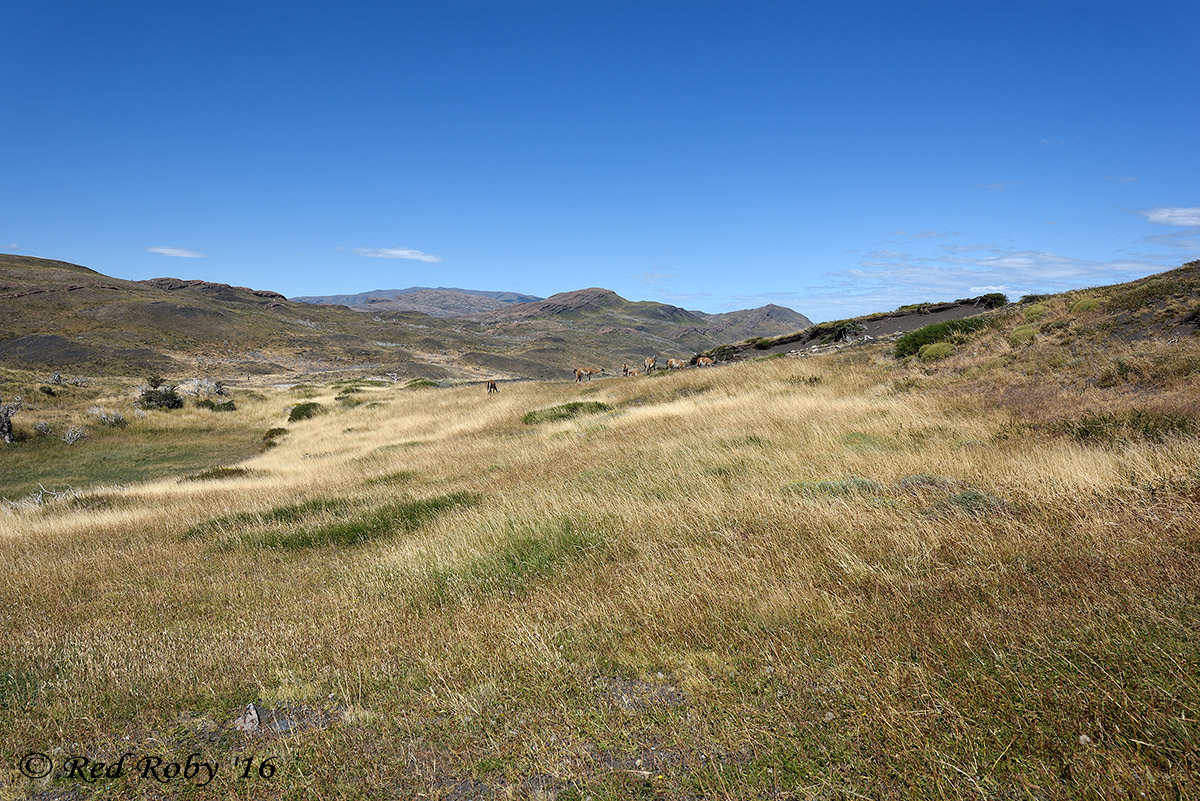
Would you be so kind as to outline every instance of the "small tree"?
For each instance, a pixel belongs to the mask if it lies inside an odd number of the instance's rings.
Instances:
[[[23,400],[21,396],[17,396],[14,400],[8,403],[4,403],[0,399],[0,439],[7,444],[11,444],[15,442],[11,420],[12,416],[23,407]]]
[[[184,403],[183,399],[177,392],[175,387],[166,383],[161,376],[153,376],[148,379],[149,386],[142,388],[137,404],[140,408],[174,409],[183,407]]]

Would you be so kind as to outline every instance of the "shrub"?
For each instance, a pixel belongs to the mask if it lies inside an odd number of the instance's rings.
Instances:
[[[1190,323],[1200,326],[1200,304],[1196,304],[1183,319],[1183,322]]]
[[[323,409],[322,405],[317,402],[310,401],[295,405],[290,409],[288,417],[288,422],[295,422],[311,418],[320,413]]]
[[[70,446],[77,442],[87,438],[88,434],[87,430],[81,426],[75,425],[71,425],[61,439]]]
[[[195,400],[195,406],[199,408],[204,408],[216,412],[226,412],[236,410],[236,404],[232,399],[220,402],[215,401],[209,398]]]
[[[923,345],[918,352],[918,358],[923,362],[930,362],[946,358],[954,354],[955,350],[954,346],[948,342],[940,342]]]
[[[1072,323],[1066,320],[1056,320],[1043,326],[1042,332],[1068,329]]]
[[[1002,293],[988,293],[978,298],[978,302],[986,308],[996,308],[1004,306],[1009,303],[1008,297]]]
[[[153,376],[148,379],[148,386],[142,388],[137,403],[140,408],[172,409],[183,408],[184,400],[178,393],[175,387],[165,383],[161,376]]]
[[[1048,299],[1051,295],[1041,294],[1029,294],[1021,297],[1019,302],[1023,304],[1030,303],[1036,303]]]
[[[281,427],[274,427],[265,432],[263,439],[265,441],[270,441],[275,439],[288,433],[288,429]]]
[[[1015,328],[1011,333],[1009,338],[1010,344],[1014,347],[1031,343],[1036,337],[1036,332],[1033,325],[1027,324]]]
[[[1038,319],[1045,315],[1049,311],[1048,307],[1040,303],[1035,303],[1026,307],[1024,311],[1024,316],[1026,321],[1030,321]]]
[[[48,396],[52,397],[56,396],[56,392],[53,388],[49,386],[44,385],[39,387],[39,391],[44,394]]]
[[[96,417],[100,423],[110,427],[119,428],[123,428],[127,425],[127,421],[122,413],[118,411],[110,411],[101,407],[94,406],[90,408],[88,413]]]
[[[922,345],[937,343],[948,339],[953,336],[967,334],[993,324],[992,318],[970,317],[962,319],[935,323],[904,334],[896,341],[895,352],[896,357],[901,358],[918,354]]]
[[[1093,311],[1100,308],[1101,304],[1101,299],[1094,297],[1086,297],[1078,300],[1071,306],[1071,313],[1081,313]]]
[[[587,402],[573,402],[545,409],[537,410],[526,413],[522,418],[522,422],[528,425],[534,425],[539,423],[560,421],[587,414],[595,414],[611,411],[612,407],[606,403],[591,401]]]

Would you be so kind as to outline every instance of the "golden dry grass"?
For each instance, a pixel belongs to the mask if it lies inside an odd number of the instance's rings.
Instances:
[[[106,759],[128,750],[183,759],[194,750],[226,762],[235,754],[277,754],[280,773],[268,781],[218,776],[203,796],[502,798],[937,798],[1180,797],[1195,791],[1197,774],[1200,445],[1194,437],[1097,445],[1018,426],[1003,404],[956,390],[943,373],[910,372],[872,354],[837,359],[782,360],[633,380],[510,384],[491,397],[479,386],[413,391],[365,387],[353,409],[337,403],[333,387],[315,395],[329,413],[285,424],[286,392],[245,407],[257,424],[288,427],[278,446],[240,464],[247,476],[207,481],[166,481],[92,492],[98,508],[82,512],[59,505],[0,516],[2,626],[0,724],[8,774],[0,773],[0,798],[69,791],[77,781],[24,779],[12,768],[25,751]],[[247,701],[309,723],[286,735],[238,735],[228,726]],[[615,411],[526,426],[525,413],[574,401],[602,401]],[[102,793],[152,796],[168,790],[128,777],[103,784]]]

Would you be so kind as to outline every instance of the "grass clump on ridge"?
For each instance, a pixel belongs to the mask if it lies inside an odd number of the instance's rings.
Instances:
[[[522,422],[527,425],[533,425],[570,419],[583,415],[604,413],[611,411],[613,407],[606,403],[593,401],[583,402],[577,401],[543,409],[528,412],[522,418]]]
[[[918,357],[921,362],[931,362],[947,358],[955,353],[955,348],[950,342],[939,342],[922,345],[918,352]]]
[[[288,421],[293,422],[310,419],[318,414],[323,410],[323,406],[318,402],[310,401],[295,405],[289,412]]]
[[[894,354],[899,359],[918,354],[922,346],[944,341],[956,335],[971,333],[991,325],[993,321],[989,318],[977,317],[971,317],[962,319],[946,321],[932,324],[907,333],[897,339]]]

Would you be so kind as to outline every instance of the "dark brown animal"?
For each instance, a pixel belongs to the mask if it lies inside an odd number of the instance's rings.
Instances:
[[[488,394],[495,392],[499,392],[499,388],[494,380],[487,380],[487,390]]]

